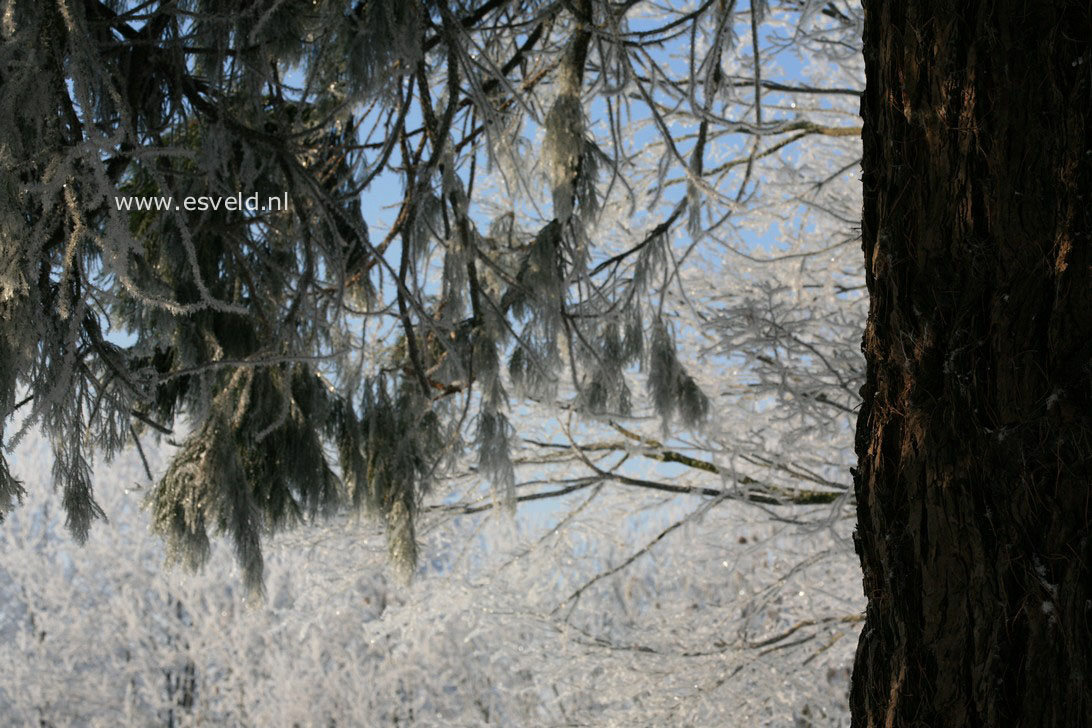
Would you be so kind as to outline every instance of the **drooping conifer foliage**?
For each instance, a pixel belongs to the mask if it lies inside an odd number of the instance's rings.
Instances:
[[[763,109],[761,73],[730,74],[739,11],[733,2],[706,2],[660,23],[657,9],[638,2],[492,0],[459,2],[281,0],[67,1],[9,0],[0,19],[0,162],[0,411],[49,432],[69,529],[80,540],[100,515],[92,487],[92,462],[142,438],[169,438],[180,446],[149,499],[155,525],[181,560],[199,566],[216,531],[230,536],[249,584],[260,589],[264,535],[348,504],[385,519],[393,561],[408,573],[417,559],[415,515],[431,482],[469,448],[502,507],[515,504],[512,403],[523,397],[592,416],[625,416],[639,404],[651,407],[667,427],[695,428],[709,415],[710,400],[679,358],[667,292],[681,285],[672,235],[712,236],[754,191],[753,167],[802,136],[849,136],[857,132]],[[805,2],[792,9],[853,34],[856,22],[832,4]],[[710,149],[726,133],[753,137],[747,156],[726,163]],[[23,493],[0,457],[0,517]],[[750,118],[729,118],[726,109],[752,92]],[[746,329],[714,313],[708,323],[746,339]],[[682,42],[690,57],[660,58],[654,51]],[[815,396],[844,409],[854,402],[837,392]],[[747,8],[753,28],[763,21],[766,3]],[[260,209],[236,209],[228,201],[254,197]]]

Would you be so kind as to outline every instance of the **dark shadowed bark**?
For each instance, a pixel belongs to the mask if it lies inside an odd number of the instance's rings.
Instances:
[[[858,547],[869,609],[857,655],[851,698],[855,726],[1083,726],[1092,724],[1092,372],[1092,5],[1086,0],[866,0],[863,236],[871,309],[864,340],[868,371],[857,435]]]

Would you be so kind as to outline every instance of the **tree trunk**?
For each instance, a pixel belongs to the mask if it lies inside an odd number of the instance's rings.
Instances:
[[[863,241],[871,306],[863,347],[869,364],[856,440],[857,543],[868,606],[852,681],[853,726],[1092,726],[1092,237],[1092,12],[1088,0],[865,0],[864,188]]]

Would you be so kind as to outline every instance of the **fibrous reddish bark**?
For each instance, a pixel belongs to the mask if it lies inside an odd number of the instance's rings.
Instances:
[[[869,608],[856,659],[851,698],[855,726],[1092,726],[1092,198],[1092,6],[1085,0],[866,0],[863,241],[871,308],[863,345],[869,365],[857,435],[858,550]]]

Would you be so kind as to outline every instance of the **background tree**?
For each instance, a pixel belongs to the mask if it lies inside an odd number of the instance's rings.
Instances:
[[[108,5],[97,1],[71,4],[8,3],[4,71],[5,109],[12,174],[6,205],[6,412],[14,411],[17,388],[27,387],[28,424],[43,423],[55,439],[55,472],[73,534],[83,539],[98,510],[90,483],[90,448],[110,454],[145,428],[164,435],[179,415],[187,417],[187,436],[152,497],[157,525],[181,557],[196,565],[207,557],[209,527],[229,533],[253,587],[261,583],[260,533],[329,509],[344,498],[386,518],[395,560],[409,570],[416,559],[412,524],[424,491],[469,438],[499,503],[515,502],[508,391],[598,417],[626,417],[637,403],[626,369],[643,369],[654,410],[665,423],[692,427],[706,419],[710,400],[677,353],[673,307],[716,290],[693,290],[680,263],[705,256],[698,244],[732,233],[759,162],[807,135],[855,135],[763,104],[760,72],[747,84],[725,73],[738,19],[732,4],[706,5],[672,18],[641,17],[638,5],[485,3],[464,8],[396,3],[281,3]],[[243,190],[290,199],[290,211],[120,210],[119,195],[184,197]],[[372,241],[361,214],[360,194],[383,175],[396,175],[401,191],[398,213],[381,241]],[[831,355],[812,348],[832,379],[803,394],[824,405],[848,411],[855,396]],[[726,355],[741,349],[737,311],[719,305],[698,325],[723,328]],[[709,168],[712,145],[731,133],[753,137],[745,157]],[[809,278],[808,258],[788,288],[767,290],[770,318],[776,319]],[[853,19],[833,6],[821,6],[835,33],[854,31]],[[530,133],[544,138],[540,160],[520,151]],[[683,67],[651,49],[690,47]],[[765,6],[741,14],[756,31]],[[5,503],[20,493],[20,485],[4,477]],[[788,8],[807,20],[818,7]],[[675,248],[684,221],[690,242]],[[820,92],[773,84],[777,92]],[[818,225],[808,214],[789,222]],[[547,180],[549,202],[535,191]],[[336,464],[322,444],[337,446]],[[753,56],[763,42],[752,32]]]
[[[214,549],[202,571],[163,570],[164,546],[138,502],[149,486],[139,454],[130,448],[97,473],[99,501],[111,519],[79,545],[66,535],[60,495],[47,492],[50,443],[39,432],[30,432],[12,456],[12,472],[27,482],[26,502],[0,528],[0,661],[0,709],[12,724],[89,725],[374,725],[736,725],[848,726],[846,695],[860,603],[854,555],[824,529],[784,523],[790,519],[817,519],[816,509],[780,507],[780,523],[757,507],[724,500],[694,517],[695,498],[603,486],[592,503],[577,502],[537,517],[525,501],[513,523],[485,512],[459,516],[425,506],[418,524],[422,561],[411,589],[403,586],[391,568],[381,524],[338,516],[322,527],[293,529],[269,541],[264,550],[266,599],[248,601],[231,549]],[[150,468],[161,473],[172,451],[146,448]],[[555,607],[592,578],[572,611]],[[685,521],[651,548],[646,544],[678,520]]]
[[[442,702],[447,720],[481,721],[475,700],[516,722],[780,723],[838,724],[841,680],[859,606],[847,548],[851,425],[863,366],[856,348],[864,313],[856,248],[860,13],[846,3],[650,5],[499,3],[436,6],[375,3],[12,5],[3,77],[14,96],[42,103],[38,32],[59,32],[72,82],[55,82],[40,118],[6,106],[7,120],[31,138],[18,157],[28,187],[12,199],[32,212],[8,219],[17,240],[52,240],[26,252],[16,299],[37,317],[11,317],[10,342],[46,341],[39,349],[13,347],[24,357],[15,438],[43,423],[54,448],[89,460],[102,432],[144,441],[157,526],[183,559],[211,562],[206,588],[231,574],[210,552],[215,530],[231,535],[251,585],[260,585],[267,533],[312,514],[333,513],[335,530],[297,533],[277,549],[265,616],[287,636],[263,652],[253,623],[233,636],[270,661],[226,683],[215,616],[240,599],[232,592],[210,606],[150,566],[131,632],[115,648],[147,643],[139,679],[149,715],[192,716],[199,705],[277,705],[292,635],[309,626],[308,686],[332,679],[330,665],[364,658],[348,648],[389,634],[391,649],[374,659],[375,715],[411,707],[416,722]],[[49,500],[10,517],[12,590],[11,630],[29,635],[32,622],[70,623],[59,580],[38,585],[19,559],[30,552],[44,571],[84,554],[32,536]],[[395,563],[427,576],[413,591],[390,597],[375,630],[354,637],[320,626],[359,616],[370,586],[315,564],[365,550],[351,571],[386,578],[371,525],[342,520],[345,502],[377,513]],[[288,215],[117,211],[113,194],[187,194],[267,190],[292,196]],[[65,639],[20,644],[56,671],[94,654],[96,664],[118,667],[113,648],[89,645],[77,627]],[[154,565],[160,553],[121,523],[142,523],[113,490],[102,506],[118,523],[116,542],[90,555],[137,549]],[[93,314],[73,325],[48,298],[63,280]],[[120,574],[83,611],[111,613],[125,597]],[[285,573],[302,574],[295,612],[274,607]],[[36,119],[68,119],[66,96],[85,136],[58,137]],[[64,715],[40,690],[17,703],[24,714]],[[488,679],[450,690],[467,654]],[[498,685],[525,669],[520,703]],[[59,469],[62,493],[80,501],[91,489],[66,486],[69,469]],[[438,634],[452,640],[451,661],[428,648]],[[74,230],[74,275],[64,279],[66,245]],[[64,176],[80,178],[70,212]],[[129,123],[148,105],[164,118]],[[141,104],[116,104],[128,84]],[[14,465],[29,487],[36,468]],[[489,519],[497,503],[517,517]]]
[[[993,725],[1072,726],[1092,724],[1089,651],[1090,523],[1088,512],[1091,306],[1088,190],[1092,184],[1090,141],[1092,16],[1086,3],[1046,2],[1031,6],[1001,0],[975,3],[866,2],[865,53],[868,82],[864,98],[864,246],[871,310],[863,344],[869,363],[857,438],[858,543],[869,604],[853,677],[854,725]]]

